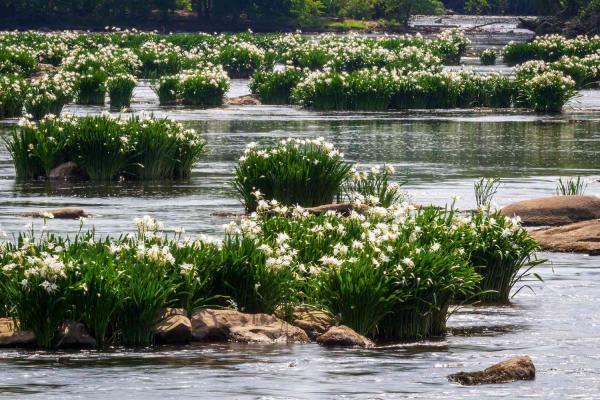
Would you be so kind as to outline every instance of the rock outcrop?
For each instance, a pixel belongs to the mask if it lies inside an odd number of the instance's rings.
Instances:
[[[68,207],[66,208],[51,209],[45,210],[24,212],[17,214],[22,217],[41,218],[71,219],[77,219],[83,217],[90,217],[94,215],[89,213],[79,208],[72,208]]]
[[[474,372],[461,372],[447,376],[450,381],[459,383],[463,385],[496,384],[501,383],[507,383],[520,380],[531,380],[535,379],[535,367],[530,357],[526,356],[519,356],[504,361],[494,365],[482,371]]]
[[[530,232],[530,235],[539,243],[540,247],[544,250],[562,252],[570,252],[587,253],[591,255],[600,255],[600,219],[585,221],[558,227],[537,229]]]
[[[186,344],[190,342],[192,338],[192,324],[190,320],[187,316],[185,310],[179,309],[168,308],[161,311],[155,330],[155,337],[158,344]]]
[[[293,315],[294,319],[293,325],[300,328],[305,331],[308,336],[311,340],[316,340],[316,338],[326,332],[334,323],[333,318],[328,314],[323,311],[318,310],[307,307],[297,307],[294,311]]]
[[[35,337],[33,332],[27,331],[17,331],[14,324],[13,320],[9,318],[0,318],[0,347],[31,347],[35,345]]]
[[[338,326],[332,326],[323,334],[317,337],[316,341],[321,345],[335,347],[356,347],[371,348],[375,346],[373,342],[367,338],[359,334],[347,326],[342,325]]]
[[[595,196],[551,196],[553,197],[540,198],[527,200],[514,203],[501,209],[501,214],[508,217],[512,217],[516,216],[520,217],[524,226],[560,226],[587,220],[600,219],[600,198]]]
[[[249,105],[261,105],[260,99],[256,95],[250,94],[249,95],[245,95],[236,97],[227,98],[225,102],[226,105],[242,106]]]
[[[228,341],[248,343],[283,343],[306,342],[310,341],[307,335],[301,328],[293,326],[274,316],[266,314],[246,314],[235,310],[219,309],[199,309],[192,315],[192,336],[194,340],[203,341]]]

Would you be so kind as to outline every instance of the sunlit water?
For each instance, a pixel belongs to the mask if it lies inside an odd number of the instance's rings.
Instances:
[[[516,295],[512,307],[466,308],[458,310],[450,319],[451,334],[443,341],[381,347],[374,350],[322,348],[314,344],[287,346],[237,345],[195,345],[176,349],[134,350],[118,349],[104,353],[89,352],[49,353],[0,349],[0,397],[114,399],[222,398],[227,399],[388,399],[409,398],[430,399],[535,398],[540,399],[599,398],[600,380],[600,275],[596,258],[580,255],[544,254],[551,262],[536,269],[545,282],[529,282],[534,292],[525,289]],[[350,161],[364,167],[385,163],[395,165],[399,176],[408,180],[406,188],[415,203],[444,205],[458,194],[460,208],[473,208],[473,183],[479,176],[497,176],[503,181],[496,200],[500,206],[521,199],[553,194],[558,176],[583,175],[589,180],[588,193],[600,194],[600,183],[596,183],[600,146],[600,95],[588,90],[560,116],[543,116],[527,113],[499,113],[448,110],[435,112],[419,111],[395,113],[317,113],[289,107],[253,106],[197,110],[160,108],[147,82],[136,89],[133,111],[172,118],[197,129],[207,142],[207,156],[194,168],[191,180],[182,183],[62,184],[16,182],[11,162],[3,143],[0,147],[0,224],[10,235],[20,232],[30,220],[17,216],[17,212],[65,206],[81,207],[98,216],[85,222],[104,235],[133,231],[132,217],[151,214],[172,227],[184,227],[189,234],[206,233],[217,236],[228,219],[211,215],[217,211],[243,211],[230,188],[233,166],[250,141],[271,142],[287,137],[324,137],[342,150]],[[462,370],[478,370],[511,356],[529,354],[538,368],[536,381],[480,387],[463,387],[448,383],[445,375]],[[65,234],[77,232],[79,221],[49,221],[49,229]],[[82,115],[102,113],[103,108],[67,106],[66,111]],[[234,81],[231,95],[247,94],[247,81]],[[5,138],[15,121],[3,122],[0,134]]]

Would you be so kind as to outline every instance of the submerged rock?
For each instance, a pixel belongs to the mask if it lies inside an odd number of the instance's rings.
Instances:
[[[158,323],[155,329],[155,335],[156,341],[160,344],[186,344],[190,342],[192,338],[192,324],[190,320],[187,316],[185,310],[179,309],[167,308],[162,311],[158,319]]]
[[[59,329],[54,339],[54,347],[59,348],[92,348],[96,347],[96,340],[91,336],[83,323],[74,323],[64,322]]]
[[[311,340],[316,340],[316,338],[326,332],[334,323],[333,319],[330,315],[323,311],[314,309],[307,307],[297,307],[294,311],[293,315],[294,319],[293,325],[305,331],[308,336]]]
[[[600,198],[595,196],[551,196],[553,197],[540,198],[527,200],[514,203],[501,209],[501,214],[508,217],[512,217],[516,216],[520,217],[524,226],[558,226],[565,225],[582,221],[596,219],[600,218]]]
[[[86,180],[87,178],[86,174],[83,171],[75,162],[70,161],[59,165],[51,170],[48,175],[48,179],[52,180],[67,181],[77,181]]]
[[[35,337],[32,331],[16,331],[14,323],[11,318],[0,318],[0,347],[30,347],[35,345]]]
[[[248,94],[250,95],[246,95],[235,97],[227,98],[225,102],[226,105],[244,106],[245,105],[261,105],[260,99],[256,95],[252,94]]]
[[[587,253],[593,255],[600,255],[600,219],[589,220],[558,227],[540,229],[531,231],[530,234],[539,244],[543,250],[562,252],[572,252]]]
[[[316,341],[320,344],[326,346],[353,347],[371,348],[375,346],[373,342],[367,338],[359,334],[347,326],[342,325],[338,326],[332,326],[323,334],[317,337]]]
[[[309,338],[303,330],[287,323],[274,316],[266,314],[246,314],[235,310],[202,309],[195,311],[192,317],[192,335],[194,340],[203,341],[230,341],[248,343],[281,343],[308,342]]]
[[[535,380],[535,366],[529,356],[519,356],[504,361],[494,365],[482,371],[472,372],[461,372],[449,375],[448,378],[450,381],[459,383],[463,385],[493,384],[502,383],[507,383],[520,380]]]
[[[56,209],[51,209],[39,211],[24,212],[17,214],[22,217],[43,218],[70,219],[77,219],[83,217],[89,217],[94,215],[90,214],[79,208],[60,208]]]

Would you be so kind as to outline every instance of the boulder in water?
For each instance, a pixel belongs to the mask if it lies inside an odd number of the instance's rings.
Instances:
[[[297,307],[293,313],[294,320],[293,325],[300,328],[305,331],[308,336],[311,340],[315,340],[319,336],[326,332],[334,323],[333,319],[330,315],[323,311],[307,307]]]
[[[35,337],[32,331],[17,331],[14,322],[11,318],[0,318],[0,347],[31,347],[35,345]]]
[[[600,219],[600,198],[595,196],[553,196],[551,197],[539,198],[521,201],[512,204],[501,209],[501,214],[508,217],[520,216],[523,226],[560,226],[587,220]]]
[[[526,356],[514,357],[494,365],[482,371],[474,372],[461,372],[447,376],[450,381],[459,383],[463,385],[495,384],[502,383],[507,383],[520,380],[535,380],[535,367],[530,357]]]
[[[352,329],[343,325],[338,326],[332,326],[323,334],[317,337],[316,342],[322,345],[333,347],[356,347],[371,348],[375,346],[373,342],[367,338],[359,334]]]
[[[186,344],[190,342],[192,338],[192,325],[190,320],[187,316],[185,310],[179,309],[168,308],[161,311],[155,331],[156,341],[160,344]]]

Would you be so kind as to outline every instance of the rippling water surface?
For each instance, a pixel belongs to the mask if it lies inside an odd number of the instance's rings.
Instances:
[[[402,399],[406,398],[433,399],[534,398],[540,399],[599,398],[600,380],[600,274],[596,258],[580,255],[541,254],[551,262],[536,269],[545,281],[531,283],[534,293],[524,289],[515,298],[512,307],[461,308],[450,319],[451,334],[444,341],[385,346],[372,350],[329,350],[313,344],[289,346],[206,345],[138,351],[115,349],[110,352],[48,353],[0,349],[0,398],[169,399],[173,398],[274,399]],[[600,96],[594,91],[585,92],[562,116],[541,116],[533,114],[460,111],[385,113],[315,113],[288,107],[227,107],[208,110],[160,109],[147,83],[136,88],[134,112],[167,116],[197,129],[207,142],[208,155],[195,167],[190,181],[173,183],[115,184],[60,184],[15,182],[14,170],[4,145],[0,143],[0,225],[11,234],[21,231],[30,220],[16,216],[19,211],[76,205],[98,215],[86,223],[105,235],[133,231],[132,217],[150,213],[172,227],[182,226],[190,233],[206,233],[218,236],[227,219],[211,215],[216,211],[242,211],[229,186],[234,165],[247,143],[273,141],[290,136],[303,137],[323,136],[342,150],[350,161],[365,166],[383,163],[395,165],[399,175],[408,178],[407,189],[416,203],[445,204],[453,195],[460,195],[459,206],[466,208],[474,206],[472,183],[480,176],[499,176],[503,183],[496,199],[500,205],[521,199],[552,194],[559,176],[583,175],[590,180],[588,193],[600,194],[600,183],[596,183],[600,146]],[[536,381],[480,387],[461,387],[447,382],[445,376],[456,371],[481,369],[512,355],[530,354],[539,370]],[[49,229],[67,234],[77,231],[79,222],[52,220]],[[78,114],[100,113],[102,108],[68,106],[66,111]],[[247,94],[247,81],[234,81],[232,95]],[[15,120],[0,124],[0,136],[5,138]]]

